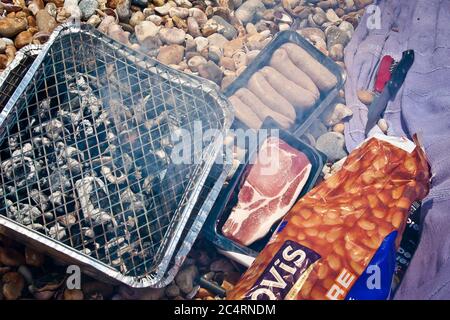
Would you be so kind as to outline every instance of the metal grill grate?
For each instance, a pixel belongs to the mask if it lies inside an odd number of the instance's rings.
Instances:
[[[59,30],[30,69],[22,84],[3,111],[0,121],[5,117],[2,127],[0,179],[0,214],[117,270],[121,275],[140,278],[151,275],[153,282],[160,280],[168,265],[220,146],[215,140],[205,140],[192,134],[196,126],[203,131],[215,128],[221,133],[230,126],[232,116],[227,102],[208,83],[175,71],[106,38],[96,31],[84,26],[80,29],[66,26]],[[187,132],[191,133],[192,145],[201,146],[193,149],[193,159],[203,159],[198,164],[177,164],[170,156],[177,143],[177,137]]]
[[[28,45],[17,52],[15,59],[10,64],[7,69],[0,73],[0,112],[1,112],[17,88],[26,72],[34,61],[37,55],[40,50],[41,46],[35,45]]]

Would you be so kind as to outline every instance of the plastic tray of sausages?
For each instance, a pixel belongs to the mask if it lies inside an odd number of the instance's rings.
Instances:
[[[346,78],[344,70],[330,58],[324,54],[299,34],[294,31],[288,30],[278,33],[275,37],[258,55],[252,62],[236,80],[228,86],[224,93],[228,98],[232,97],[239,89],[247,87],[252,76],[259,71],[271,64],[271,60],[275,52],[287,44],[293,44],[298,46],[311,56],[316,61],[322,66],[326,68],[336,79],[335,86],[326,90],[320,90],[320,96],[316,99],[316,103],[302,112],[298,112],[298,108],[296,108],[297,114],[294,124],[288,128],[288,132],[295,133],[295,137],[301,137],[317,119],[319,119],[335,100],[343,86]],[[248,127],[240,121],[236,119],[235,126]],[[299,92],[297,96],[301,96],[303,92]]]

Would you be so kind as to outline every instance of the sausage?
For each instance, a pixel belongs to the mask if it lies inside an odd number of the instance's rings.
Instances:
[[[262,124],[262,120],[255,114],[251,108],[242,102],[239,98],[235,96],[231,96],[229,99],[233,106],[235,111],[236,117],[248,127],[252,129],[258,129],[260,128]]]
[[[310,54],[300,47],[292,43],[286,43],[281,47],[285,49],[293,63],[308,75],[314,82],[321,91],[328,91],[332,89],[337,83],[337,78],[325,67],[320,63],[313,58]]]
[[[284,97],[293,105],[301,109],[308,109],[315,104],[316,100],[313,94],[309,91],[291,81],[275,69],[271,67],[265,67],[260,71],[272,87],[279,93]]]
[[[245,88],[240,88],[235,94],[241,101],[247,105],[257,114],[259,118],[263,120],[269,116],[273,118],[282,128],[287,129],[291,127],[294,123],[294,121],[275,111],[266,106],[260,99],[249,90]]]
[[[284,49],[280,48],[275,51],[271,58],[270,65],[290,80],[300,86],[306,89],[312,93],[317,100],[320,96],[320,92],[316,85],[313,81],[307,74],[297,67],[295,65],[289,57],[287,53]]]
[[[266,105],[273,110],[282,114],[290,119],[296,119],[296,113],[294,108],[291,103],[282,96],[273,88],[271,86],[260,72],[256,72],[250,79],[248,83],[248,88]]]

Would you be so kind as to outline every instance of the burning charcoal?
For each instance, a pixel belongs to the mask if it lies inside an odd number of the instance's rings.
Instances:
[[[49,236],[58,240],[61,240],[65,238],[67,234],[66,231],[66,229],[58,223],[55,223],[55,225],[49,229]]]
[[[55,172],[54,170],[47,179],[45,184],[50,188],[50,192],[59,192],[62,190],[66,191],[67,190],[71,189],[71,183],[69,179],[65,174],[64,171],[60,170],[59,168],[55,168]]]
[[[75,213],[70,213],[66,214],[57,218],[58,222],[64,226],[67,227],[69,227],[77,223],[77,217]]]
[[[81,122],[77,127],[75,131],[76,136],[80,137],[82,134],[83,133],[85,137],[88,137],[93,135],[94,134],[94,130],[92,124],[88,119],[85,119],[81,121]]]
[[[5,177],[9,180],[14,180],[18,188],[35,183],[37,179],[37,173],[40,168],[36,168],[34,164],[32,159],[28,157],[14,157],[16,158],[11,158],[5,161],[1,164],[2,171],[4,172]]]
[[[63,205],[64,203],[63,194],[62,192],[58,190],[59,191],[52,192],[50,196],[48,197],[48,201],[53,204],[54,207],[59,207]]]
[[[57,158],[58,160],[67,159],[73,159],[81,161],[84,161],[84,155],[81,151],[76,148],[71,146],[66,146],[63,142],[59,142],[56,144],[57,150]]]
[[[94,239],[95,237],[95,233],[93,229],[92,228],[84,227],[82,228],[83,234],[83,236],[87,238]]]
[[[35,223],[33,223],[27,226],[33,230],[35,230],[45,234],[48,234],[49,232],[49,230],[41,224]]]
[[[127,177],[121,173],[118,176],[114,174],[112,169],[106,166],[102,166],[101,168],[101,172],[103,175],[107,180],[108,181],[113,184],[121,184],[126,182],[127,181]],[[117,172],[119,170],[113,170]]]
[[[65,132],[64,124],[60,121],[56,119],[53,119],[46,123],[45,127],[45,131],[46,135],[49,139],[56,140],[60,140],[63,136],[64,133],[71,134],[66,130]]]
[[[85,248],[81,250],[83,254],[84,252],[84,254],[89,256],[93,253],[92,252],[90,249],[86,248]]]
[[[95,127],[98,128],[102,125],[106,126],[104,127],[109,127],[112,123],[110,119],[111,117],[109,112],[107,111],[102,111],[102,112],[95,121]]]
[[[113,219],[110,215],[99,208],[95,208],[93,201],[90,199],[93,197],[99,197],[94,194],[99,194],[101,199],[101,194],[103,194],[105,199],[108,192],[102,180],[98,178],[94,177],[87,177],[76,181],[75,185],[78,195],[78,199],[80,203],[84,216],[95,223],[107,222],[113,220]]]
[[[50,99],[47,98],[47,99],[41,101],[38,108],[39,112],[38,114],[41,120],[50,118],[51,116],[51,111],[50,113],[51,107]]]
[[[33,148],[31,144],[32,143],[25,143],[22,148],[19,149],[14,151],[12,154],[12,158],[27,157],[32,157],[33,155]]]
[[[31,190],[30,195],[31,198],[34,202],[42,211],[46,211],[48,209],[49,205],[49,198],[42,192],[36,189],[32,189],[34,190]]]

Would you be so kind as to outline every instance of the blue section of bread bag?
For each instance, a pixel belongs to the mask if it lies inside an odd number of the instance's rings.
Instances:
[[[392,281],[395,269],[396,257],[396,250],[395,241],[399,232],[394,231],[385,238],[366,269],[363,273],[357,280],[348,294],[345,300],[384,300],[388,299],[390,294]]]

